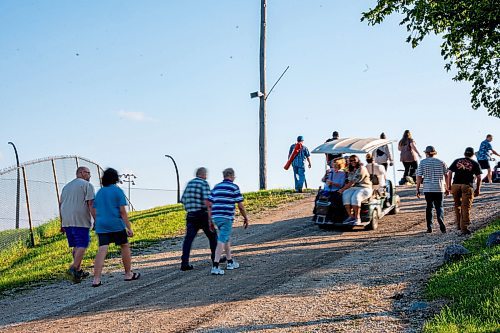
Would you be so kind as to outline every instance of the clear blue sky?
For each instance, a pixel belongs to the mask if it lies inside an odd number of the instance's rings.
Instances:
[[[237,182],[244,192],[258,190],[258,99],[249,99],[249,93],[259,89],[258,65],[260,1],[30,1],[0,0],[0,169],[14,165],[16,160],[8,141],[16,142],[22,162],[52,155],[75,154],[138,176],[137,187],[176,189],[174,168],[164,154],[171,154],[179,165],[182,189],[198,166],[207,166],[211,186],[220,181],[223,168],[233,167],[237,174]],[[399,140],[405,128],[411,130],[421,151],[430,143],[436,147],[439,157],[449,163],[461,155],[466,146],[477,148],[488,132],[494,135],[493,147],[500,150],[499,119],[488,117],[484,110],[472,111],[469,101],[469,85],[451,81],[452,74],[444,71],[437,37],[429,38],[415,50],[405,43],[406,30],[398,25],[399,17],[393,17],[379,26],[371,27],[360,21],[361,13],[375,2],[268,0],[268,32],[267,75],[269,88],[289,64],[290,69],[268,99],[268,188],[293,187],[292,172],[283,170],[289,147],[299,134],[305,136],[305,145],[312,149],[323,142],[337,129],[343,137],[356,136],[363,137],[378,136],[382,130],[392,139]],[[138,209],[176,201],[173,192],[133,191],[132,200]],[[306,173],[310,187],[318,187],[324,170],[322,155],[312,157],[313,169]]]

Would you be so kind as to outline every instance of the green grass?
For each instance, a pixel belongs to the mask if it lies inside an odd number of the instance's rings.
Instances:
[[[486,239],[490,233],[500,230],[500,218],[487,227],[475,233],[471,238],[464,242],[464,246],[471,251],[471,255],[463,260],[443,266],[430,280],[426,292],[430,300],[445,299],[449,300],[449,304],[444,307],[442,311],[424,325],[424,332],[460,333],[465,332],[500,332],[500,245],[489,248],[485,247]]]
[[[59,232],[59,220],[55,219],[39,227],[34,230],[36,247],[28,247],[25,240],[18,240],[10,244],[7,248],[0,251],[0,292],[18,287],[29,287],[45,281],[63,279],[72,260],[65,236]],[[185,229],[185,212],[181,204],[175,204],[142,211],[132,212],[128,215],[134,229],[134,237],[129,239],[133,250],[150,246],[155,243],[183,233]],[[257,212],[277,207],[281,204],[303,198],[305,195],[293,195],[293,190],[272,190],[245,193],[245,206],[249,212]],[[92,240],[84,258],[83,267],[90,267],[97,252],[97,237],[92,232]],[[119,247],[112,245],[109,249],[111,256],[116,256],[119,252]],[[11,234],[6,231],[4,239]],[[3,231],[0,235],[1,241]]]

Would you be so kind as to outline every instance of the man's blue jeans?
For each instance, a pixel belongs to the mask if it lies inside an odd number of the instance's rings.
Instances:
[[[295,186],[295,190],[299,192],[301,192],[305,181],[305,168],[303,167],[299,167],[293,166],[294,176]]]
[[[433,209],[436,209],[437,220],[440,226],[444,226],[444,211],[443,204],[444,200],[442,192],[425,192],[424,194],[427,205],[426,208],[426,219],[428,228],[432,228],[433,222]]]

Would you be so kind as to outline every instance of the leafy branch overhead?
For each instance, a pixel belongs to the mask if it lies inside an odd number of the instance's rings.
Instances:
[[[428,35],[432,33],[442,36],[441,54],[446,62],[445,69],[449,72],[454,66],[458,72],[452,79],[456,81],[468,81],[472,83],[471,98],[472,108],[477,109],[482,106],[486,109],[489,115],[500,117],[500,0],[378,0],[377,5],[362,14],[362,21],[366,20],[371,25],[380,24],[389,14],[398,13],[404,15],[400,25],[405,25],[409,34],[407,41],[414,47],[418,46],[421,41]]]

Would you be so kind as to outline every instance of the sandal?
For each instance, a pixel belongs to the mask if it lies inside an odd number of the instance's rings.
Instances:
[[[132,277],[129,279],[124,279],[124,281],[131,281],[139,279],[139,278],[141,275],[140,273],[136,273],[134,272]]]

